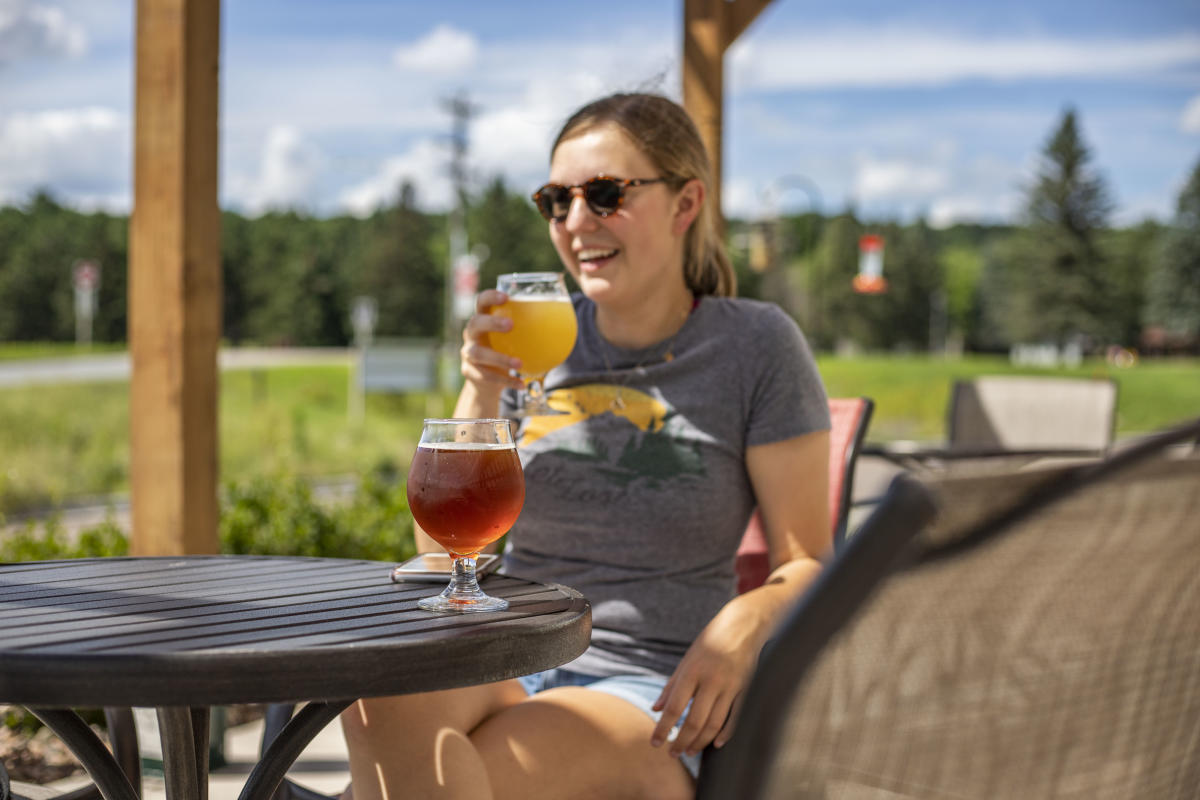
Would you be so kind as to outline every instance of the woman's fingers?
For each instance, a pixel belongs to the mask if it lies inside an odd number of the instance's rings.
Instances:
[[[726,721],[720,732],[713,741],[713,746],[717,748],[723,747],[729,740],[732,735],[740,713],[745,694],[744,692],[739,692],[735,698]]]
[[[684,753],[695,754],[711,743],[720,731],[728,715],[730,703],[728,695],[723,692],[702,692],[694,698],[685,721],[676,737],[671,750],[671,755],[678,756]]]
[[[507,301],[507,295],[493,288],[479,293],[476,299],[477,313],[469,319],[463,330],[463,345],[460,351],[463,377],[468,380],[502,384],[518,390],[523,386],[522,380],[510,373],[520,368],[520,360],[501,353],[491,348],[487,337],[488,333],[512,330],[512,319],[489,313],[491,308]]]
[[[484,314],[488,313],[491,307],[507,302],[508,297],[507,294],[497,289],[486,289],[481,291],[477,294],[475,303],[477,313]]]
[[[663,712],[652,733],[651,740],[652,746],[658,747],[667,741],[671,730],[686,708],[694,689],[694,683],[691,683],[686,691],[679,690],[681,681],[677,672],[669,680],[652,709]]]

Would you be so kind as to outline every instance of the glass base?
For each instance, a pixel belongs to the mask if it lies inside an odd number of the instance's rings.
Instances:
[[[503,611],[509,607],[508,601],[488,595],[480,589],[476,575],[476,561],[474,556],[455,555],[452,574],[448,585],[439,595],[420,599],[417,606],[425,611],[448,613],[467,613],[497,611]]]
[[[417,606],[426,611],[447,613],[467,613],[501,611],[506,610],[509,606],[508,601],[479,592],[466,594],[462,593],[452,593],[449,588],[440,595],[424,598],[418,601]]]

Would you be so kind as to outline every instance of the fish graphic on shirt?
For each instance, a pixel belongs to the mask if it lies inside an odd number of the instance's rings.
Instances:
[[[588,438],[565,437],[544,451],[568,459],[594,462],[598,474],[615,483],[626,483],[639,479],[663,480],[686,475],[701,475],[705,472],[696,441],[680,437],[666,430],[673,421],[682,422],[677,412],[659,399],[638,390],[609,384],[584,384],[548,392],[547,403],[560,414],[527,417],[518,445],[527,447],[549,435],[599,416],[610,415],[628,422],[631,427],[629,436],[619,453],[610,453],[598,443]]]

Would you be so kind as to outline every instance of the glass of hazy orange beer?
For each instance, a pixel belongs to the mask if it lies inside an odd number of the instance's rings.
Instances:
[[[484,548],[504,535],[519,517],[525,498],[524,476],[507,419],[426,419],[408,476],[407,495],[412,515],[423,530],[453,557],[453,569],[448,587],[439,595],[418,600],[418,607],[429,611],[450,612],[500,611],[508,607],[507,600],[486,595],[479,587],[475,572],[476,559]]]
[[[577,331],[575,312],[562,274],[555,272],[530,272],[499,275],[497,288],[507,294],[508,301],[493,308],[492,313],[512,319],[513,325],[509,332],[490,332],[489,341],[494,350],[521,360],[520,376],[526,384],[517,411],[519,415],[545,415],[558,413],[547,404],[542,382],[548,371],[566,360],[574,347]]]

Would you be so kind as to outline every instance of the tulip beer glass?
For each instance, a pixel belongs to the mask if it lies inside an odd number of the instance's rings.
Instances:
[[[506,273],[498,278],[497,288],[508,295],[508,301],[493,308],[492,313],[512,319],[513,325],[509,332],[490,332],[489,341],[494,350],[522,360],[520,374],[526,385],[517,413],[521,415],[544,415],[557,413],[547,405],[542,383],[547,372],[567,359],[575,344],[577,329],[574,308],[561,273],[551,272]]]
[[[426,419],[408,476],[407,495],[410,509],[418,525],[453,557],[453,570],[448,587],[439,595],[419,600],[418,606],[429,611],[470,612],[505,610],[508,601],[486,595],[479,587],[475,573],[475,560],[483,548],[505,535],[519,516],[525,497],[524,476],[507,419]]]

